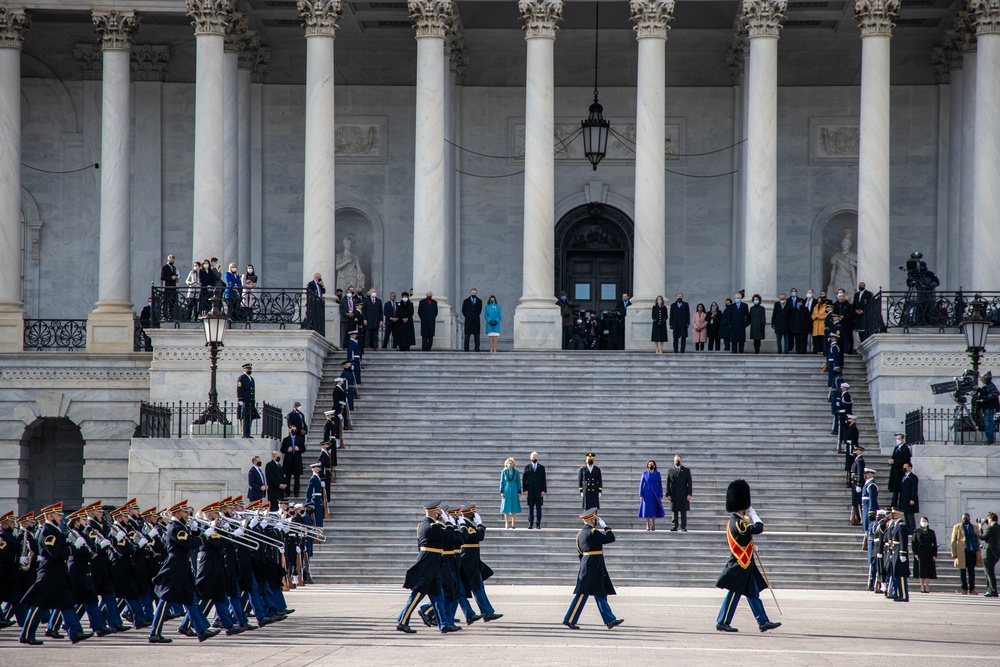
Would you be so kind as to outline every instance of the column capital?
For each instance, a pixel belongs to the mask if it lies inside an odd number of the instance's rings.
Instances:
[[[469,61],[469,53],[464,41],[464,28],[460,17],[457,12],[457,8],[453,8],[453,13],[446,28],[445,35],[445,39],[446,53],[449,58],[449,70],[453,72],[460,78],[463,70]]]
[[[990,34],[996,34],[1000,33],[1000,0],[969,0],[968,4],[969,12],[973,15],[975,23],[975,35]]]
[[[139,19],[134,11],[105,10],[94,10],[92,14],[92,21],[101,39],[101,50],[106,51],[116,50],[121,51],[131,51],[133,37],[139,27]]]
[[[83,76],[83,80],[101,80],[103,75],[103,61],[101,49],[96,43],[75,43],[73,51],[74,58],[79,61],[82,68]]]
[[[741,81],[741,76],[744,71],[745,65],[746,53],[749,46],[749,40],[745,16],[737,15],[734,20],[733,27],[733,34],[730,47],[727,53],[727,64],[730,69],[731,79],[734,85],[739,85]]]
[[[343,0],[297,0],[298,9],[303,22],[306,37],[315,36],[323,36],[334,37],[343,13]]]
[[[170,56],[169,46],[163,45],[147,45],[133,45],[131,52],[131,63],[132,77],[133,81],[162,82],[164,78],[164,71]]]
[[[634,28],[637,39],[650,38],[666,39],[667,33],[670,28],[669,23],[674,19],[675,0],[630,0],[630,18],[635,24]]]
[[[524,23],[525,39],[539,37],[554,38],[558,29],[557,24],[562,20],[563,4],[562,0],[519,0],[518,5],[521,19]]]
[[[437,37],[444,38],[453,15],[453,9],[451,0],[408,0],[407,4],[410,14],[410,18],[413,22],[417,38],[426,37]]]
[[[961,54],[975,52],[977,47],[976,34],[976,21],[971,11],[960,10],[956,13],[951,29],[948,33],[954,35],[955,43]]]
[[[192,24],[195,28],[195,35],[210,34],[225,36],[227,24],[235,4],[235,0],[186,0],[188,14],[192,19]]]
[[[30,27],[31,21],[30,17],[24,10],[15,10],[4,7],[0,7],[0,48],[8,48],[21,49],[23,44],[25,34]]]
[[[242,50],[248,27],[246,16],[243,12],[233,12],[229,17],[226,23],[224,46],[224,53],[239,54]]]
[[[252,60],[251,73],[253,83],[262,83],[267,71],[270,60],[270,49],[266,47],[258,47]]]
[[[787,0],[742,0],[742,14],[746,22],[749,40],[756,37],[778,37],[781,27],[781,21],[785,18],[784,13],[787,7]]]
[[[862,38],[869,36],[890,36],[899,12],[900,0],[854,0],[854,12],[861,34]]]
[[[260,48],[260,38],[256,31],[252,30],[247,30],[242,41],[239,55],[238,68],[244,70],[253,70],[256,58]]]

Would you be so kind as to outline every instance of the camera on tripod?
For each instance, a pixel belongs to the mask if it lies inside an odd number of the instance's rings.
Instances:
[[[976,391],[977,385],[976,374],[971,369],[965,371],[960,378],[956,377],[949,381],[931,384],[932,394],[937,395],[946,394],[950,393],[957,404],[963,405],[967,402],[969,395]]]
[[[923,255],[921,252],[917,251],[912,253],[904,266],[899,267],[900,270],[905,270],[910,278],[919,275],[921,269],[926,267],[926,263],[923,263],[923,267],[921,266]]]

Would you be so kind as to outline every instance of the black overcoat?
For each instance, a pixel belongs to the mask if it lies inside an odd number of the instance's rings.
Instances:
[[[573,594],[579,594],[599,596],[608,596],[616,594],[614,587],[607,570],[603,553],[603,546],[615,542],[615,537],[610,528],[603,530],[588,525],[581,529],[577,537],[577,547],[580,560],[577,583]]]
[[[529,462],[522,473],[522,491],[527,495],[527,503],[533,505],[542,505],[543,501],[542,492],[547,493],[545,467],[541,463],[537,464],[537,470],[534,470],[532,464]]]
[[[602,491],[603,484],[601,470],[595,465],[591,471],[585,466],[580,468],[578,478],[579,490],[583,494],[582,503],[582,509],[600,508],[600,495]]]
[[[169,602],[189,605],[195,603],[195,577],[191,567],[191,551],[199,550],[203,542],[199,534],[191,532],[186,525],[177,519],[172,519],[167,527],[165,540],[167,548],[167,555],[159,571],[153,579],[154,591],[158,598]]]
[[[416,562],[406,572],[403,587],[412,590],[429,595],[437,595],[441,593],[441,571],[443,559],[442,553],[445,548],[451,549],[453,542],[453,528],[451,534],[448,528],[426,516],[417,529],[417,540],[420,551]]]
[[[755,560],[752,556],[752,551],[748,551],[751,557],[739,560],[732,546],[731,555],[717,581],[716,586],[747,597],[759,597],[759,592],[767,588],[767,584],[757,567]],[[763,533],[763,524],[759,522],[755,523],[747,516],[741,516],[734,513],[730,518],[727,527],[727,540],[731,538],[742,549],[753,548],[753,535]]]
[[[73,592],[67,568],[67,561],[71,553],[70,545],[59,526],[45,521],[38,534],[38,570],[36,579],[27,591],[21,601],[25,605],[38,607],[44,609],[67,609],[75,606]]]
[[[687,511],[691,508],[686,496],[692,496],[692,477],[689,469],[682,465],[679,468],[675,466],[670,469],[667,475],[667,487],[666,494],[671,501],[672,511]]]

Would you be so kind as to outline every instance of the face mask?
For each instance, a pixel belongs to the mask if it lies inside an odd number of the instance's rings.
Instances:
[[[404,302],[408,302],[409,300],[409,298],[407,297],[403,297],[401,300]]]
[[[922,528],[927,528],[929,524],[927,521],[921,521],[920,524]]]
[[[532,463],[537,465],[538,459],[532,459]]]
[[[793,291],[790,293],[793,298],[797,296],[797,292]]]
[[[865,290],[864,289],[864,286],[859,284],[858,286],[858,290],[861,291]]]
[[[506,468],[511,469],[513,468],[513,464],[507,464]]]
[[[681,468],[681,462],[679,461],[675,461],[674,465],[679,468],[680,466]]]
[[[205,269],[209,269],[209,264],[204,264],[203,267]]]
[[[657,299],[657,303],[658,305],[662,305],[663,304],[663,300],[661,299]]]
[[[761,301],[756,299],[753,301],[754,305],[759,305]]]
[[[374,298],[377,296],[377,293],[373,292],[372,291],[371,297]]]
[[[736,304],[740,304],[742,299],[738,298],[734,300]]]
[[[560,298],[561,301],[566,301],[568,297],[562,296]]]
[[[648,469],[649,471],[653,471],[654,470],[653,466],[648,466]]]
[[[254,273],[254,269],[252,268],[248,268],[247,271],[248,274],[252,274]]]
[[[254,464],[257,467],[261,467],[261,462],[259,461]]]
[[[353,296],[354,292],[351,290],[350,289],[347,293],[348,296]]]
[[[962,523],[966,525],[970,524],[969,523],[969,519],[965,518],[963,518]]]

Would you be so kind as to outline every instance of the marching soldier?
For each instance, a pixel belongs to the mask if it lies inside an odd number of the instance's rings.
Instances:
[[[25,618],[25,608],[20,602],[25,590],[22,574],[23,555],[26,545],[26,536],[15,532],[16,521],[14,510],[0,517],[0,602],[4,603],[3,613],[0,619],[0,628],[11,627],[16,621],[18,625],[23,625]]]
[[[460,558],[460,603],[466,616],[466,623],[470,625],[481,618],[486,622],[502,618],[503,614],[496,613],[486,594],[484,582],[493,575],[493,570],[481,560],[480,546],[485,537],[486,530],[477,511],[475,502],[462,507],[462,517],[459,526],[466,534]],[[476,614],[467,600],[473,596],[481,613]]]
[[[91,565],[93,574],[94,585],[101,600],[99,607],[111,629],[116,632],[123,632],[132,628],[123,623],[119,610],[119,598],[112,575],[111,560],[115,553],[115,547],[104,524],[102,502],[98,501],[86,506],[86,525],[84,531],[97,548]]]
[[[781,623],[769,621],[759,596],[760,591],[768,587],[767,581],[761,574],[754,559],[754,548],[753,535],[763,533],[763,524],[751,505],[750,487],[744,480],[738,479],[730,483],[727,490],[726,511],[732,513],[726,528],[726,533],[731,555],[716,583],[717,587],[728,590],[718,614],[716,629],[723,632],[738,632],[731,624],[741,596],[745,596],[758,623],[760,631],[764,632],[779,627]]]
[[[602,519],[598,517],[598,508],[592,507],[580,515],[586,526],[580,530],[576,540],[580,563],[574,596],[562,624],[572,629],[581,629],[577,623],[588,598],[594,596],[603,621],[609,630],[623,623],[624,619],[616,618],[607,601],[607,596],[616,594],[605,564],[603,546],[615,542],[615,535]]]
[[[441,503],[437,501],[423,504],[425,516],[417,529],[417,539],[419,554],[417,561],[407,571],[403,587],[412,591],[397,620],[397,630],[409,634],[417,632],[409,626],[410,618],[424,596],[429,597],[434,607],[440,631],[446,633],[457,631],[458,626],[450,625],[441,586],[441,572],[443,561],[443,554],[446,548],[450,549],[453,539],[447,527],[447,522],[442,518]]]
[[[70,538],[75,540],[71,547],[71,552],[68,562],[68,570],[76,605],[83,607],[89,620],[90,627],[100,638],[114,632],[108,625],[106,617],[98,605],[98,592],[94,584],[93,569],[93,562],[98,555],[100,546],[90,538],[86,531],[86,511],[90,506],[75,511],[67,517]],[[51,630],[53,634],[57,633],[59,624],[55,623]],[[47,630],[47,636],[51,636]]]
[[[580,468],[578,476],[579,490],[581,494],[583,509],[594,508],[600,508],[600,499],[602,492],[602,477],[600,468],[594,464],[595,456],[592,452],[586,455],[586,466]]]
[[[466,533],[459,530],[457,521],[461,511],[460,507],[451,508],[446,505],[441,505],[442,518],[447,524],[446,528],[450,531],[450,542],[445,543],[442,556],[441,580],[442,594],[446,611],[445,624],[461,629],[456,623],[456,615],[460,599],[464,599],[460,587],[459,560]],[[438,624],[438,619],[432,603],[427,603],[420,608],[419,614],[425,625],[431,627]]]
[[[137,630],[147,627],[152,623],[152,611],[150,607],[148,619],[140,598],[140,590],[148,589],[148,582],[142,583],[134,566],[137,551],[141,551],[149,542],[145,537],[133,530],[127,523],[127,509],[120,507],[111,511],[112,526],[107,538],[112,541],[113,547],[110,551],[111,576],[117,596],[124,600],[134,626]]]

